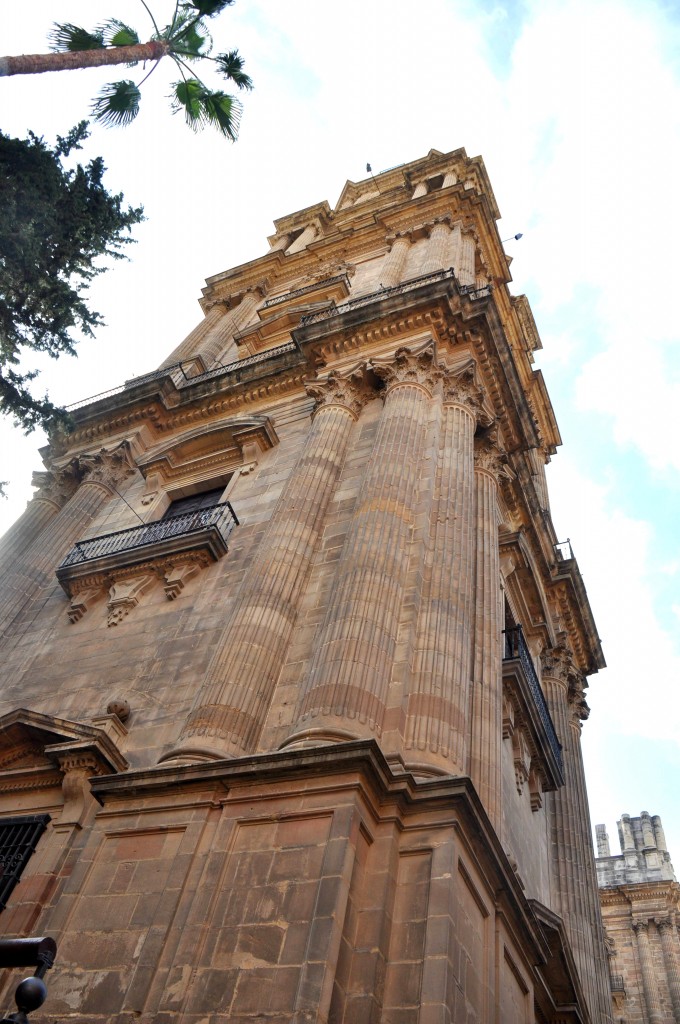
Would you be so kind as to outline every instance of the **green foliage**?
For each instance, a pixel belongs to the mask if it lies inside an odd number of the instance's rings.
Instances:
[[[102,26],[105,44],[111,46],[125,46],[138,44],[140,41],[138,34],[134,29],[117,19],[111,19]]]
[[[138,84],[125,80],[106,85],[93,102],[92,113],[95,120],[107,126],[125,126],[138,115],[141,97],[140,87],[164,56],[170,56],[183,78],[173,86],[172,111],[184,110],[186,121],[194,131],[210,124],[232,141],[236,140],[242,108],[240,103],[220,90],[211,89],[188,68],[198,62],[211,62],[219,75],[232,82],[240,89],[252,89],[253,83],[243,70],[244,62],[235,49],[212,58],[211,53],[212,41],[206,22],[224,11],[235,0],[197,0],[193,2],[177,2],[171,23],[160,31],[145,1],[141,1],[153,20],[154,32],[151,43],[164,44],[161,56],[153,55],[154,65]],[[53,49],[59,52],[137,46],[140,37],[133,28],[116,19],[110,19],[92,32],[69,23],[56,24],[51,35]],[[149,58],[149,49],[144,53],[142,45],[137,53],[128,53],[128,66]]]
[[[131,227],[143,220],[143,209],[124,206],[122,194],[111,195],[103,185],[104,165],[101,157],[70,170],[63,167],[62,159],[78,148],[89,132],[84,121],[63,138],[58,138],[54,149],[31,133],[25,141],[0,134],[0,192],[3,197],[3,215],[0,219],[0,412],[12,415],[27,433],[40,424],[48,429],[67,422],[66,414],[45,397],[36,399],[29,388],[38,371],[24,370],[21,361],[27,350],[46,352],[54,358],[65,352],[74,355],[76,342],[72,332],[76,329],[89,336],[103,322],[99,313],[88,308],[84,296],[90,281],[106,269],[99,261],[104,257],[123,258]]]
[[[51,44],[50,49],[54,52],[73,52],[100,49],[105,45],[103,29],[96,29],[92,33],[83,28],[69,23],[56,23],[49,37]]]
[[[120,80],[120,81],[108,84],[103,87],[98,97],[94,100],[91,108],[94,119],[107,126],[123,126],[131,122],[138,114],[141,94],[139,89],[132,80]]]

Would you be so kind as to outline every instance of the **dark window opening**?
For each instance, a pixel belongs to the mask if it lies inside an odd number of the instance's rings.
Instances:
[[[4,909],[12,892],[19,881],[23,871],[47,825],[51,819],[49,814],[41,814],[0,819],[0,910]]]
[[[218,504],[227,484],[224,484],[217,488],[195,494],[172,501],[162,517],[163,520],[174,518],[178,516],[195,512]]]
[[[428,179],[426,183],[428,193],[441,189],[443,185],[444,178],[443,174],[435,177]]]

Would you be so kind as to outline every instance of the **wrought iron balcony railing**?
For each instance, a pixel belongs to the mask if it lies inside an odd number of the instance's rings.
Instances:
[[[349,279],[345,274],[330,277],[300,288],[270,298],[265,301],[261,307],[263,310],[268,309],[298,297],[338,283],[344,283],[349,291],[350,284]]]
[[[57,573],[79,564],[109,557],[121,553],[157,545],[180,538],[188,538],[192,535],[204,532],[208,528],[215,528],[225,543],[238,520],[229,501],[210,507],[79,542],[70,550],[58,568]]]
[[[520,663],[549,745],[561,773],[563,769],[562,758],[562,751],[546,701],[528,648],[523,633],[521,624],[503,631],[504,644],[503,661],[516,660]]]
[[[117,395],[132,388],[156,379],[172,377],[176,387],[180,390],[194,384],[228,375],[277,357],[285,353],[298,351],[298,346],[293,340],[276,347],[230,363],[216,366],[205,372],[189,377],[185,374],[180,362],[142,376],[128,380],[122,385],[67,406],[67,411],[71,412],[105,398]]]
[[[388,288],[382,288],[377,291],[356,298],[339,305],[334,303],[325,309],[302,316],[300,326],[306,326],[319,322],[382,299],[388,297],[407,293],[425,285],[448,279],[456,281],[455,273],[452,267],[417,277]],[[467,296],[473,300],[488,296],[491,292],[491,285],[478,286],[457,284],[458,292]]]

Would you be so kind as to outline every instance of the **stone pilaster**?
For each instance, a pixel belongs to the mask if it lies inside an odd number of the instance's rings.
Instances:
[[[451,230],[449,224],[445,221],[437,221],[431,226],[426,253],[421,270],[422,274],[432,273],[448,266],[448,255],[450,248],[450,240]]]
[[[648,931],[649,921],[633,921],[633,929],[635,933],[642,977],[644,998],[647,1012],[647,1021],[651,1024],[664,1024],[664,1018],[661,1007],[658,985],[654,967]]]
[[[409,752],[406,763],[415,770],[431,767],[449,774],[464,773],[467,754],[467,730],[472,640],[474,573],[474,488],[473,439],[482,397],[471,367],[443,381],[443,406],[434,500],[431,519],[433,523],[415,639],[411,685],[408,697],[405,746]]]
[[[309,567],[345,457],[350,431],[364,403],[375,395],[365,384],[363,369],[344,376],[335,375],[307,386],[318,404],[304,449],[288,480],[243,583],[208,670],[205,683],[183,729],[178,744],[168,757],[213,756],[238,756],[255,749],[271,701],[296,618],[298,602],[306,584]]]
[[[380,273],[380,284],[386,288],[392,287],[400,283],[410,246],[410,238],[406,235],[397,235],[391,242],[390,250],[384,260]]]
[[[675,1021],[680,1021],[680,967],[678,955],[678,940],[676,923],[672,917],[667,917],[655,921],[657,929],[660,936],[666,974]]]
[[[553,887],[557,899],[558,911],[563,917],[592,1018],[602,1022],[611,1020],[611,999],[593,852],[590,835],[590,821],[580,740],[581,722],[589,712],[583,696],[582,682],[573,669],[570,652],[563,646],[544,654],[542,683],[551,716],[562,747],[565,785],[549,795],[548,804],[551,835]]]
[[[80,484],[61,510],[26,549],[20,565],[16,566],[5,582],[0,603],[0,634],[11,631],[11,623],[38,594],[42,588],[53,580],[55,569],[73,544],[79,539],[101,508],[111,497],[126,478],[134,471],[126,442],[116,448],[78,457],[74,472],[82,478]]]
[[[330,598],[301,695],[295,723],[287,744],[381,734],[396,644],[418,501],[418,480],[425,450],[430,402],[438,374],[432,342],[415,350],[401,349],[389,360],[375,360],[372,369],[386,384],[384,406],[374,446],[341,555]]]
[[[503,615],[500,575],[498,533],[498,481],[504,470],[505,456],[491,435],[487,434],[480,438],[475,447],[476,547],[475,572],[474,645],[472,680],[473,687],[469,773],[484,807],[498,834],[501,830],[502,768],[502,710],[503,704],[501,650]]]

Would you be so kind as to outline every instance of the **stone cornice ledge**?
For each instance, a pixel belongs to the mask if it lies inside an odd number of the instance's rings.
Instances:
[[[271,783],[301,777],[347,776],[353,774],[363,776],[379,804],[396,804],[399,810],[455,809],[468,826],[462,834],[478,863],[485,862],[483,870],[494,889],[499,912],[515,921],[533,952],[535,965],[546,964],[550,951],[536,924],[535,916],[524,894],[520,883],[492,827],[469,777],[448,776],[418,781],[409,773],[394,774],[375,740],[359,740],[302,750],[267,753],[180,766],[162,765],[126,772],[124,776],[101,776],[90,780],[93,795],[104,805],[109,797],[123,797],[134,793],[148,797],[154,792],[161,794],[185,786],[194,788],[201,784],[220,784],[227,790],[249,783]]]

